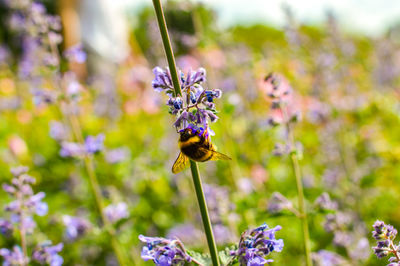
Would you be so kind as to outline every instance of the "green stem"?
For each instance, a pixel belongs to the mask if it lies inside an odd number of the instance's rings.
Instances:
[[[196,162],[190,161],[192,175],[197,197],[198,202],[200,209],[204,228],[206,235],[209,248],[212,260],[214,266],[219,266],[218,253],[212,230],[211,223],[208,212],[200,177],[198,168]],[[175,63],[174,55],[172,49],[165,19],[162,7],[160,0],[153,0],[153,4],[155,11],[161,35],[165,52],[167,59],[174,88],[175,92],[175,96],[182,96],[179,80]]]
[[[308,224],[307,215],[305,208],[305,204],[302,180],[300,168],[296,153],[292,153],[290,157],[291,159],[293,169],[296,180],[298,196],[299,213],[300,213],[299,217],[300,217],[302,223],[303,235],[304,244],[306,259],[306,265],[308,266],[312,266],[310,241]]]
[[[194,184],[197,198],[199,206],[204,227],[211,256],[213,265],[219,265],[218,254],[217,249],[212,230],[211,223],[208,212],[205,198],[199,173],[198,167],[196,162],[190,160],[190,165]]]
[[[167,59],[172,80],[175,91],[175,96],[182,96],[182,93],[180,87],[179,79],[176,68],[174,56],[170,40],[164,15],[162,7],[161,2],[160,0],[153,0],[153,5],[155,10],[158,23],[162,39],[165,52]]]
[[[281,108],[286,127],[287,132],[288,136],[289,144],[291,147],[291,152],[290,157],[294,175],[295,175],[298,195],[299,214],[302,224],[303,236],[304,246],[306,258],[306,266],[312,266],[311,252],[309,230],[307,216],[305,205],[305,198],[303,188],[302,180],[301,171],[298,158],[298,155],[295,149],[293,151],[293,146],[295,145],[295,141],[294,137],[293,132],[290,126],[290,119],[287,114],[286,107],[281,104]]]

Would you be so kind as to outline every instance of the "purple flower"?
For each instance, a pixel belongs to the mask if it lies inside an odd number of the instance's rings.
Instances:
[[[111,223],[115,223],[122,219],[127,218],[129,215],[128,211],[128,207],[126,203],[124,202],[120,202],[120,203],[108,205],[104,210],[104,212],[107,218]]]
[[[26,173],[29,169],[28,167],[24,166],[20,166],[12,168],[11,169],[10,171],[14,177],[16,177],[21,176],[21,175]],[[28,182],[27,179],[26,182]],[[29,183],[31,183],[30,181]]]
[[[169,98],[166,105],[170,107],[170,113],[177,116],[176,120],[173,125],[178,129],[185,129],[191,124],[208,129],[208,121],[213,122],[217,121],[218,117],[216,114],[215,105],[213,102],[215,98],[220,98],[222,94],[221,90],[215,89],[204,89],[201,84],[206,81],[206,72],[204,68],[200,68],[196,71],[189,70],[185,76],[183,72],[179,71],[180,80],[180,84],[182,95],[174,95],[174,89],[170,73],[168,69],[164,70],[159,67],[152,69],[155,77],[152,83],[153,89],[159,92],[164,91]]]
[[[278,192],[274,192],[271,197],[268,203],[268,211],[272,213],[277,213],[282,211],[283,210],[292,210],[293,208],[292,202],[291,202],[284,196],[280,193]]]
[[[105,138],[104,134],[100,134],[96,136],[88,136],[85,140],[85,148],[87,153],[92,154],[93,154],[102,150],[103,148],[103,143]]]
[[[63,141],[61,144],[60,156],[65,157],[80,157],[85,155],[85,147],[82,145],[78,143],[73,142],[69,142]]]
[[[159,92],[166,90],[166,92],[170,94],[174,89],[172,83],[172,79],[170,75],[169,70],[163,70],[163,69],[159,67],[154,67],[153,72],[155,76],[154,80],[152,81],[152,85],[153,89]]]
[[[337,202],[331,200],[329,194],[325,192],[324,192],[315,200],[314,204],[323,210],[336,210],[338,206]]]
[[[0,217],[0,233],[4,235],[10,235],[12,233],[13,229],[13,228],[12,224],[8,221],[4,219],[1,219]]]
[[[331,266],[342,265],[346,265],[346,263],[345,259],[341,256],[333,252],[325,250],[320,250],[316,253],[312,253],[312,258],[314,262],[317,265]]]
[[[82,89],[82,86],[77,79],[75,72],[69,71],[65,73],[64,73],[62,77],[62,80],[65,87],[66,96],[71,100],[74,101],[78,101],[80,98],[80,93]]]
[[[75,45],[70,47],[64,52],[64,56],[71,62],[84,63],[86,60],[87,56],[83,49],[83,48],[82,44],[77,44]]]
[[[29,261],[29,258],[25,257],[20,247],[18,246],[14,246],[12,250],[11,250],[4,248],[0,249],[0,256],[2,256],[4,261],[2,265],[5,266],[23,265],[27,265]]]
[[[221,245],[231,243],[234,241],[234,236],[230,229],[227,227],[221,224],[216,224],[214,225],[213,226],[213,230],[215,238],[216,243],[219,245]]]
[[[392,263],[399,263],[400,261],[397,260],[398,257],[400,257],[400,246],[394,244],[394,240],[397,234],[397,230],[391,225],[387,225],[382,221],[377,220],[373,226],[374,230],[371,235],[377,240],[377,246],[373,247],[374,253],[378,258],[382,258],[387,256],[390,254],[394,255],[388,260]]]
[[[167,238],[172,239],[176,238],[179,239],[186,244],[189,245],[193,246],[201,242],[203,238],[203,234],[201,230],[197,229],[194,225],[189,223],[184,223],[186,224],[181,224],[174,227],[169,230],[167,234]]]
[[[147,237],[139,234],[139,240],[147,244],[143,248],[141,254],[142,259],[146,261],[151,260],[157,265],[161,266],[178,265],[184,264],[186,262],[191,262],[192,258],[187,254],[185,249],[182,243],[178,240],[172,240],[159,237]]]
[[[66,227],[66,237],[71,240],[75,240],[76,238],[80,237],[86,233],[91,227],[91,226],[90,222],[85,219],[78,217],[76,217],[72,216],[66,215],[62,217],[63,222]]]
[[[15,199],[6,205],[4,210],[11,213],[11,217],[10,221],[15,224],[19,224],[20,227],[24,228],[27,233],[32,233],[36,225],[32,217],[35,214],[41,216],[46,215],[48,210],[48,205],[42,201],[45,196],[45,192],[40,192],[35,195],[33,191],[31,185],[35,182],[34,178],[26,174],[27,168],[20,166],[11,170],[14,176],[10,184],[3,184],[3,189]]]
[[[281,230],[281,226],[277,226],[274,228],[269,229],[267,225],[265,224],[252,230],[249,230],[243,233],[240,239],[237,251],[232,251],[231,255],[236,257],[241,265],[261,265],[268,264],[274,261],[270,259],[266,261],[265,257],[274,251],[279,252],[282,251],[284,244],[282,239],[277,240],[275,237],[275,233],[280,230]]]
[[[59,243],[59,244],[53,246],[51,245],[51,241],[47,241],[37,246],[34,251],[32,257],[33,259],[41,264],[47,264],[51,266],[61,266],[63,263],[63,259],[58,253],[62,251],[63,247],[63,243]]]

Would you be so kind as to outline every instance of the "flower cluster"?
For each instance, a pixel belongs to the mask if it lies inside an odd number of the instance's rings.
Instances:
[[[377,246],[373,247],[374,252],[378,258],[382,258],[388,256],[389,254],[394,255],[389,258],[390,266],[399,265],[400,261],[400,245],[395,245],[394,240],[397,234],[397,230],[391,225],[387,225],[382,221],[376,221],[373,226],[374,230],[371,235],[377,240]]]
[[[37,246],[32,256],[33,259],[38,262],[42,264],[47,264],[53,266],[55,266],[62,265],[63,261],[63,259],[58,253],[62,251],[63,247],[63,244],[61,243],[52,246],[52,245],[51,241],[47,241]]]
[[[284,210],[293,210],[293,206],[292,202],[288,200],[285,196],[278,192],[274,192],[268,202],[268,211],[271,213],[278,213]]]
[[[139,236],[139,240],[147,244],[143,248],[141,254],[142,259],[146,261],[151,260],[157,265],[163,266],[174,265],[183,265],[187,262],[191,262],[193,259],[187,253],[182,243],[178,239],[172,240],[159,237],[148,237],[141,235]]]
[[[27,265],[29,261],[29,258],[26,257],[19,246],[14,246],[12,250],[11,250],[4,248],[0,249],[0,256],[2,256],[4,261],[3,262],[2,266],[22,265]]]
[[[271,73],[264,80],[262,85],[262,89],[272,101],[269,123],[272,125],[277,125],[290,122],[292,121],[296,121],[300,119],[300,107],[293,94],[293,90],[286,79],[282,75]]]
[[[12,231],[18,230],[23,238],[27,234],[32,234],[36,225],[33,216],[35,214],[41,216],[47,214],[48,209],[48,205],[41,200],[45,197],[45,192],[34,193],[31,185],[35,183],[35,179],[27,174],[28,168],[22,166],[11,169],[11,172],[14,176],[10,184],[4,184],[3,188],[14,200],[5,206],[5,211],[11,213],[9,220],[0,218],[0,232],[7,236],[11,236]],[[62,265],[63,261],[62,257],[58,253],[64,248],[62,243],[51,247],[51,242],[47,241],[35,247],[32,255],[32,259],[42,264],[48,264],[52,266],[58,266]],[[11,249],[4,248],[0,249],[0,254],[3,258],[3,265],[28,265],[30,259],[28,254],[24,253],[20,247],[16,245]],[[27,244],[23,242],[23,247]]]
[[[19,73],[21,78],[29,79],[40,78],[39,67],[44,66],[54,66],[60,63],[58,57],[53,54],[52,49],[55,46],[61,43],[62,38],[59,32],[61,29],[61,21],[59,17],[48,14],[44,5],[40,3],[28,0],[26,1],[6,1],[7,6],[13,11],[9,19],[9,25],[22,39],[22,54],[21,61],[19,65]]]
[[[152,88],[158,92],[165,92],[169,98],[166,104],[170,107],[170,113],[177,116],[174,126],[178,129],[183,129],[187,127],[191,124],[198,126],[208,127],[208,121],[215,122],[218,118],[215,107],[214,100],[216,98],[220,98],[222,94],[221,90],[215,89],[205,89],[201,84],[206,81],[206,72],[204,68],[200,68],[196,71],[189,70],[186,76],[179,70],[180,80],[180,84],[182,95],[174,95],[174,90],[171,75],[168,69],[164,70],[159,67],[157,67],[152,70],[156,78],[152,82]]]
[[[12,169],[14,177],[11,184],[3,184],[3,189],[15,199],[4,207],[6,211],[11,213],[10,220],[13,225],[18,225],[20,229],[30,234],[36,226],[32,216],[35,214],[42,216],[47,215],[48,207],[46,203],[41,201],[45,196],[45,192],[40,192],[34,195],[31,185],[35,183],[35,179],[32,177],[26,174],[28,167],[20,167]],[[1,231],[7,231],[10,226],[9,222],[2,220],[3,227]]]
[[[274,260],[270,259],[265,259],[265,257],[274,251],[281,252],[283,248],[284,244],[282,239],[276,239],[274,234],[278,231],[282,229],[280,225],[270,229],[266,224],[264,224],[254,229],[244,232],[241,237],[237,250],[231,252],[231,255],[236,257],[241,265],[248,265],[259,266],[271,263]]]

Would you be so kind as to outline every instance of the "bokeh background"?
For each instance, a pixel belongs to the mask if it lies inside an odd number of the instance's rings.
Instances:
[[[233,158],[231,162],[207,162],[200,165],[217,242],[221,249],[237,243],[242,232],[266,222],[270,226],[282,225],[283,229],[276,235],[286,243],[283,251],[272,255],[276,265],[303,265],[302,233],[299,219],[276,201],[276,192],[280,193],[297,207],[297,189],[289,160],[282,150],[286,142],[285,129],[271,125],[271,102],[266,93],[263,80],[271,71],[285,76],[295,92],[297,108],[302,117],[294,126],[294,134],[302,153],[301,165],[308,211],[312,248],[316,265],[385,265],[387,260],[378,260],[373,253],[372,225],[377,218],[400,228],[399,202],[400,198],[400,103],[400,5],[394,1],[286,1],[249,1],[167,1],[163,3],[178,67],[184,71],[204,67],[207,71],[207,87],[221,89],[224,95],[216,103],[220,119],[211,125],[216,134],[213,139],[219,150]],[[95,169],[107,204],[126,202],[129,215],[117,223],[118,238],[134,263],[141,266],[139,234],[180,238],[188,248],[201,252],[207,249],[189,170],[173,176],[170,169],[178,154],[177,135],[163,95],[155,93],[151,86],[153,67],[167,65],[151,1],[43,1],[49,14],[61,15],[63,40],[58,46],[61,52],[80,42],[88,56],[84,63],[61,62],[61,72],[73,70],[80,85],[80,97],[75,110],[85,136],[103,133],[105,137],[104,150],[94,156]],[[65,265],[116,265],[107,235],[99,229],[99,216],[86,178],[87,174],[82,159],[60,157],[60,145],[51,131],[53,121],[62,121],[62,105],[47,100],[37,91],[50,93],[57,90],[54,80],[58,78],[55,69],[39,63],[40,55],[34,55],[35,79],[22,75],[26,50],[11,19],[14,12],[4,1],[0,5],[0,183],[11,181],[10,167],[23,164],[30,167],[30,174],[38,180],[34,190],[45,192],[50,211],[46,216],[37,218],[38,229],[29,242],[47,237],[55,243],[64,242],[63,256]],[[79,239],[69,240],[66,236],[62,215],[83,217],[92,223],[91,229]],[[323,193],[328,193],[332,201],[327,208],[315,200]],[[0,247],[10,247],[17,240],[0,236]],[[4,205],[11,200],[5,192],[0,192],[0,204]],[[329,255],[337,262],[327,264]],[[0,216],[8,216],[1,208]]]

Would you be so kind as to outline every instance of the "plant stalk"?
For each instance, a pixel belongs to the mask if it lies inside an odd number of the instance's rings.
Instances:
[[[209,248],[212,261],[214,266],[219,266],[218,252],[217,249],[212,230],[211,222],[209,216],[203,189],[197,164],[191,160],[190,161],[191,171],[197,198],[202,218],[204,228]],[[153,0],[153,4],[155,11],[163,43],[164,48],[168,63],[172,81],[174,86],[175,96],[182,96],[178,74],[176,67],[173,51],[172,49],[165,18],[160,0]]]
[[[160,0],[153,0],[153,4],[156,14],[157,19],[164,48],[167,59],[172,80],[175,91],[175,96],[182,96],[182,92],[181,92],[179,79],[176,67],[175,60],[170,40],[166,23],[164,14]]]
[[[194,185],[198,202],[205,231],[210,252],[213,265],[219,265],[218,254],[217,249],[212,230],[211,222],[209,216],[206,202],[199,172],[197,163],[191,160],[190,159],[190,164],[192,175]]]
[[[301,171],[297,151],[292,149],[295,144],[295,140],[294,137],[293,132],[290,126],[290,119],[287,114],[286,107],[280,103],[280,106],[285,124],[288,136],[289,143],[291,147],[290,157],[294,175],[295,175],[298,197],[299,213],[299,217],[301,220],[302,225],[304,246],[306,258],[306,266],[312,266],[311,250],[310,243],[309,229],[308,225],[307,214],[305,206],[305,199],[302,181]]]

